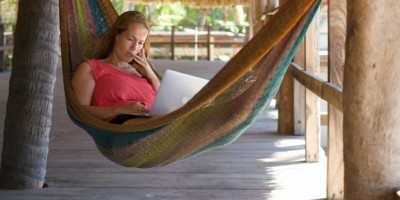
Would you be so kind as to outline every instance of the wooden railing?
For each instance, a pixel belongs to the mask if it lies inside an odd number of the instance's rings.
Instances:
[[[278,99],[279,117],[278,122],[278,132],[281,134],[296,134],[305,136],[305,160],[308,162],[319,162],[320,152],[322,150],[320,142],[322,125],[327,125],[327,142],[325,151],[327,159],[327,179],[326,183],[327,195],[327,199],[343,199],[344,195],[344,173],[343,140],[343,95],[342,91],[344,60],[344,47],[345,35],[343,32],[347,28],[341,23],[345,23],[346,15],[341,11],[345,10],[345,2],[337,1],[329,1],[329,15],[325,15],[328,19],[329,42],[327,60],[326,64],[328,77],[327,81],[322,79],[317,75],[321,64],[318,44],[319,28],[318,17],[311,23],[307,33],[303,42],[300,46],[293,61],[290,66],[281,86]],[[322,115],[320,111],[318,97],[326,101],[328,105],[327,113]],[[325,124],[320,124],[322,120]]]
[[[342,88],[334,84],[324,80],[300,67],[295,63],[291,63],[288,69],[287,75],[293,78],[310,91],[320,98],[325,100],[328,104],[336,107],[341,112],[343,112],[342,95]],[[328,199],[342,199],[343,191],[343,182],[341,182],[344,177],[343,166],[343,151],[342,146],[344,141],[330,138],[329,134],[334,134],[328,132],[327,157],[328,161],[327,180]],[[314,148],[306,148],[305,155],[315,154],[319,149],[320,144],[316,143],[312,140],[306,140],[306,147],[310,146]],[[305,132],[305,137],[319,138],[320,136],[311,135],[307,132]],[[326,124],[323,124],[321,119],[321,125],[329,125],[328,119],[324,119]],[[307,161],[315,162],[315,160],[307,160],[306,156]],[[334,165],[340,169],[336,168],[332,169]],[[341,132],[335,134],[342,134]]]
[[[341,111],[343,111],[342,100],[342,88],[327,81],[325,81],[317,76],[307,71],[299,66],[295,63],[291,63],[291,64],[287,72],[293,77],[300,83],[315,94],[326,101],[330,104],[334,106]]]
[[[221,30],[217,31],[220,28],[207,26],[203,27],[182,27],[172,26],[170,32],[166,31],[160,32],[152,31],[150,36],[151,46],[151,56],[156,59],[159,58],[175,60],[180,59],[201,60],[220,60],[227,61],[239,51],[245,44],[248,40],[248,34],[236,34]],[[7,60],[13,49],[13,33],[14,24],[0,24],[0,71],[2,71],[6,68]],[[181,28],[196,30],[191,32],[180,31]],[[247,26],[245,32],[248,33],[248,28]]]
[[[151,48],[152,57],[159,58],[165,58],[173,60],[180,59],[190,59],[194,60],[203,59],[212,61],[213,60],[220,59],[216,57],[223,55],[228,59],[236,54],[248,40],[248,34],[236,34],[224,31],[212,30],[216,27],[204,26],[206,27],[182,27],[172,26],[170,32],[162,32],[152,31],[150,36],[151,42]],[[184,28],[193,30],[189,32],[178,30]]]

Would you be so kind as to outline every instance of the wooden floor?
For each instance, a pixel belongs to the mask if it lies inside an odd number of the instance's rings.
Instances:
[[[277,111],[272,107],[265,111],[253,125],[237,140],[229,145],[165,167],[149,169],[124,168],[108,161],[97,150],[91,139],[86,133],[71,122],[66,113],[62,84],[62,78],[59,72],[56,84],[50,147],[47,169],[46,182],[50,185],[47,189],[18,191],[8,190],[0,190],[0,200],[30,199],[44,199],[48,200],[65,199],[115,199],[180,199],[184,200],[199,199],[227,199],[231,200],[280,199],[302,200],[311,199],[325,199],[326,159],[322,157],[320,163],[304,163],[304,136],[281,136],[276,134]],[[153,62],[162,69],[170,68],[206,78],[210,78],[223,64],[218,62],[160,61]],[[0,136],[3,131],[8,88],[9,72],[2,72],[0,76]]]

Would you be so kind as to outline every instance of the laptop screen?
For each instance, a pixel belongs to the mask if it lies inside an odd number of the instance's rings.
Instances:
[[[202,78],[179,72],[171,70],[166,70],[152,106],[149,112],[150,116],[155,116],[164,115],[173,111],[181,107],[185,104],[199,91],[208,83],[208,80]]]

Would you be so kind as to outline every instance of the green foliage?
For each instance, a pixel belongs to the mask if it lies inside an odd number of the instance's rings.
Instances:
[[[185,7],[186,11],[186,15],[179,21],[177,25],[182,26],[198,26],[200,23],[203,13],[204,12],[200,9],[193,8],[189,7]]]
[[[125,0],[110,0],[119,14],[128,9],[132,9],[140,11],[146,15],[151,25],[160,30],[171,30],[170,26],[176,25],[177,26],[203,26],[207,25],[219,27],[218,30],[227,31],[235,33],[244,33],[248,24],[246,20],[246,10],[241,6],[236,6],[224,8],[203,9],[184,6],[179,3],[163,5],[157,4],[135,4],[129,8]],[[16,23],[16,14],[17,6],[16,4],[17,0],[0,0],[0,22],[5,23]],[[163,27],[165,28],[158,28]]]
[[[226,31],[234,33],[245,33],[248,23],[246,20],[246,10],[241,6],[227,7],[226,9],[222,8],[205,9],[195,8],[184,6],[178,3],[173,4],[164,5],[156,4],[136,4],[133,6],[133,10],[137,10],[145,14],[152,26],[152,30],[157,31],[170,31],[172,26],[184,26],[189,27],[210,25],[211,26],[215,26],[214,30]]]
[[[16,0],[0,0],[0,22],[3,23],[16,23],[16,15],[17,5]]]
[[[112,4],[113,4],[115,9],[116,9],[117,13],[120,14],[123,12],[124,4],[125,4],[125,0],[111,0]]]

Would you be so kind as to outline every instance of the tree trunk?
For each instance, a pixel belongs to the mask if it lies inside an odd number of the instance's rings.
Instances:
[[[13,63],[12,71],[9,88],[9,93],[4,130],[4,135],[0,176],[0,186],[3,188],[20,189],[31,188],[42,188],[46,172],[46,167],[53,101],[53,94],[56,77],[56,67],[58,62],[59,20],[59,15],[58,0],[20,0],[19,5],[19,10],[15,34],[15,43],[12,63]]]
[[[344,150],[345,188],[344,193],[345,199],[355,200],[360,199],[378,200],[393,199],[394,189],[400,187],[400,158],[399,154],[400,150],[400,89],[399,85],[400,69],[400,64],[398,60],[400,52],[400,22],[399,17],[400,1],[396,0],[381,1],[371,0],[354,0],[347,1],[348,9],[348,21],[346,52],[343,95],[344,109]]]

